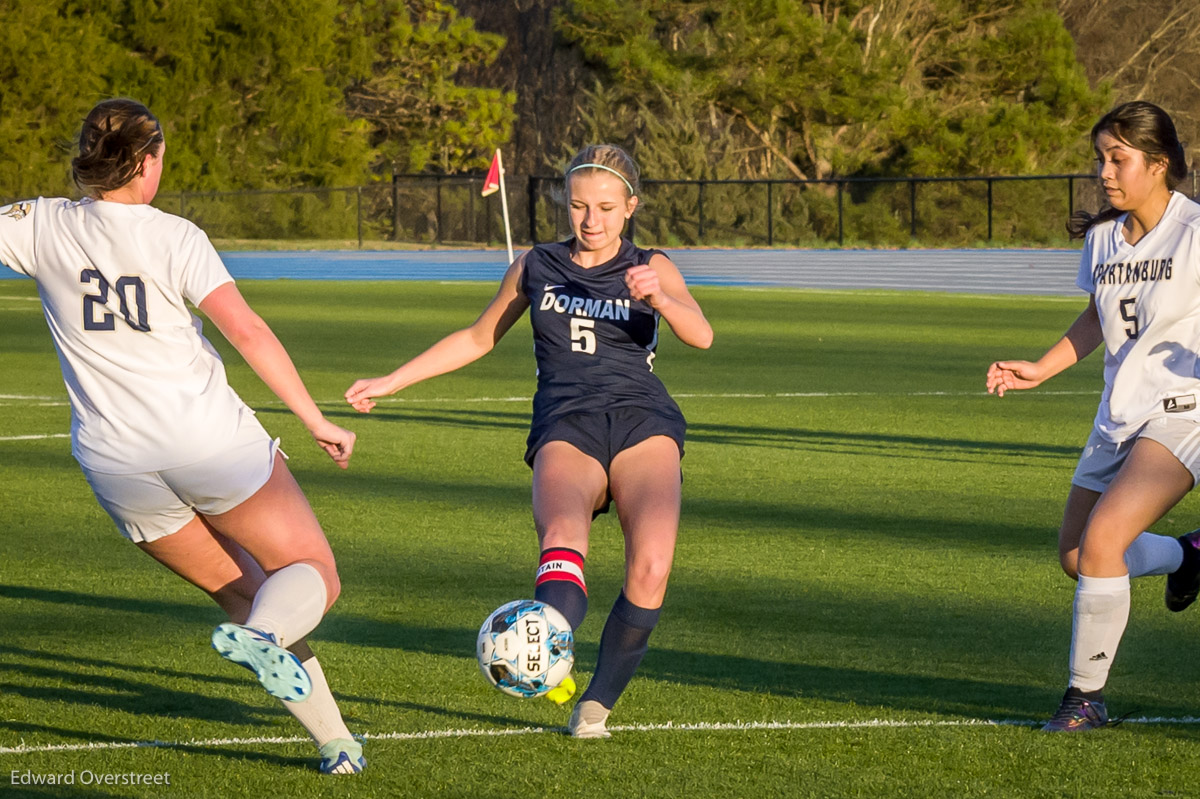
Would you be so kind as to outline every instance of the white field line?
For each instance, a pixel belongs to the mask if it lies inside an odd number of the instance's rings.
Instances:
[[[672,397],[692,399],[750,399],[876,397],[963,397],[987,396],[984,390],[972,391],[933,391],[899,392],[856,391],[844,392],[783,392],[761,393],[673,393]],[[375,400],[377,404],[465,403],[463,404],[531,402],[532,396],[484,397],[433,397],[425,398],[403,397],[380,397]],[[0,404],[14,404],[27,403],[54,406],[67,404],[66,398],[58,397],[6,394],[0,394]],[[1027,396],[1083,396],[1099,394],[1098,390],[1080,391],[1063,391],[1045,390],[1035,392]],[[318,400],[318,405],[335,406],[345,404],[343,399],[327,400]],[[253,403],[262,406],[283,405],[280,400]]]
[[[54,399],[12,397],[8,398],[4,398],[0,397],[0,407],[15,406],[44,407],[66,407],[70,404],[68,400],[64,398]]]
[[[691,399],[746,399],[809,398],[882,397],[972,397],[988,396],[985,390],[972,391],[880,392],[872,391],[850,392],[783,392],[761,393],[698,393],[672,392],[671,397]],[[531,402],[533,397],[523,396],[508,397],[442,397],[426,398],[382,397],[375,400],[376,404],[395,403],[421,404],[426,403],[484,403]],[[1087,396],[1099,394],[1099,390],[1079,391],[1051,391],[1036,391],[1026,396]],[[330,402],[322,401],[322,405],[338,405],[339,401]],[[277,401],[268,404],[282,404]]]
[[[870,397],[962,397],[987,396],[984,391],[960,392],[931,392],[790,392],[768,393],[674,393],[674,397],[684,399],[772,399]],[[532,397],[445,397],[423,398],[387,397],[376,399],[377,404],[467,404],[532,402]],[[66,401],[47,397],[0,394],[0,406],[27,403],[46,407],[66,405]],[[68,434],[0,436],[0,442],[39,440],[58,438],[69,438]],[[1078,396],[1095,395],[1097,391],[1040,391],[1035,395]],[[339,400],[322,400],[319,405],[336,407],[343,403]],[[261,406],[272,406],[283,405],[280,401],[254,403]]]
[[[0,436],[0,442],[14,441],[37,440],[69,438],[71,434],[42,434],[39,435]]]
[[[737,732],[848,729],[898,729],[1038,726],[1041,722],[1015,719],[903,720],[872,719],[860,721],[775,722],[710,722],[618,725],[607,728],[613,732]],[[312,741],[308,736],[262,737],[195,739],[179,741],[115,741],[63,744],[31,745],[23,743],[14,747],[0,747],[0,755],[147,748],[183,748],[267,744],[292,744]],[[484,737],[499,737],[565,733],[564,727],[526,727],[502,729],[457,729],[363,734],[359,737],[365,741],[380,740],[400,741]],[[1174,725],[1200,725],[1200,717],[1146,717],[1125,719],[1121,724]]]
[[[9,295],[0,295],[0,300],[13,301],[17,301],[40,302],[40,297],[11,296]]]

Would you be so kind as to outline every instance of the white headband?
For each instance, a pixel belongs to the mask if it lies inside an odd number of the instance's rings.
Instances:
[[[605,165],[593,163],[585,163],[574,167],[568,171],[568,175],[580,169],[587,168],[592,168],[604,170],[618,176],[627,187],[632,197],[635,193],[629,180],[617,170]]]

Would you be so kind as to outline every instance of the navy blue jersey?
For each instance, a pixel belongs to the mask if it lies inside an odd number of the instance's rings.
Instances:
[[[627,268],[648,263],[657,250],[642,250],[623,238],[618,254],[611,261],[586,269],[571,260],[570,242],[536,245],[525,257],[521,289],[529,301],[539,379],[533,410],[534,426],[568,414],[602,412],[620,408],[639,407],[682,421],[682,413],[652,370],[658,338],[659,314],[645,302],[632,300],[623,278]]]

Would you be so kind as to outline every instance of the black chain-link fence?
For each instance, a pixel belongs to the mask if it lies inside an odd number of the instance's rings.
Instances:
[[[1098,211],[1104,199],[1092,174],[1018,177],[916,178],[854,178],[825,180],[643,181],[639,209],[633,220],[632,235],[643,246],[823,247],[834,246],[906,247],[991,246],[1066,246],[1065,220],[1076,210]],[[429,245],[501,245],[505,238],[499,194],[482,197],[483,176],[395,175],[390,183],[338,188],[160,194],[154,205],[197,222],[214,239],[252,242],[265,240],[342,246]],[[512,239],[517,246],[566,238],[571,233],[560,177],[506,176]],[[1194,171],[1180,189],[1194,197],[1198,175]]]

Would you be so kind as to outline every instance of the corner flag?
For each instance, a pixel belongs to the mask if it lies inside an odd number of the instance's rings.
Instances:
[[[499,150],[497,150],[493,158],[489,169],[484,180],[481,195],[485,197],[500,190],[500,159]]]
[[[481,195],[485,197],[500,191],[504,226],[506,237],[508,260],[510,265],[514,259],[511,230],[508,211],[506,192],[504,181],[504,170],[502,166],[500,150],[496,149],[495,153],[481,190]]]

